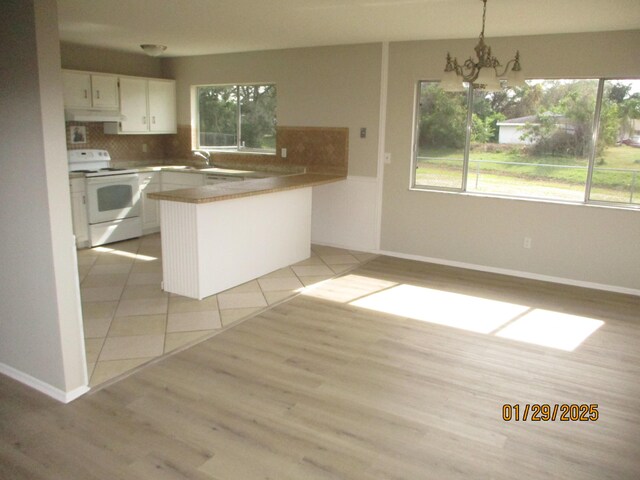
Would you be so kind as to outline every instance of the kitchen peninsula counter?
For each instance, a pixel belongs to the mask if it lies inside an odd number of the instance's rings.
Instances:
[[[146,196],[160,201],[161,230],[163,265],[163,289],[168,292],[197,299],[203,299],[271,272],[306,259],[310,256],[312,191],[313,186],[345,180],[344,176],[316,174],[295,174],[284,176],[247,180],[214,185],[151,193]]]
[[[305,173],[274,177],[246,180],[239,182],[232,182],[208,186],[190,188],[161,192],[149,193],[148,198],[168,201],[201,204],[270,193],[314,186],[344,180],[345,176]]]

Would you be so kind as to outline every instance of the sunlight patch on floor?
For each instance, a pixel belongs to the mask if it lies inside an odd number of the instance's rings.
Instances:
[[[605,323],[602,321],[580,316],[540,309],[533,309],[532,311],[524,315],[497,332],[497,336],[564,350],[572,351]]]
[[[480,333],[489,333],[527,311],[529,307],[515,304],[439,290],[403,284],[349,303],[359,307],[400,316]]]
[[[397,283],[369,277],[350,274],[344,276],[322,282],[307,288],[302,289],[301,293],[306,296],[342,303],[346,303],[351,302],[357,299],[398,285]]]
[[[375,278],[350,274],[300,290],[302,295],[340,303],[346,303],[360,308],[436,324],[567,351],[572,351],[605,323],[601,320],[536,308],[532,306],[517,304],[442,290],[398,283]]]
[[[93,250],[102,253],[107,253],[125,257],[143,261],[152,261],[159,259],[156,257],[150,256],[119,250],[114,249],[106,247],[94,247]]]

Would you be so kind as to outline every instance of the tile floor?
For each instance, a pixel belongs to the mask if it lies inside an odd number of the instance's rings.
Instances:
[[[297,264],[278,270],[229,290],[200,301],[164,292],[160,287],[162,276],[161,243],[159,233],[131,240],[78,251],[78,267],[80,279],[85,340],[90,386],[95,386],[105,382],[160,356],[210,337],[222,328],[244,319],[297,294],[306,287],[339,275],[373,258],[372,254],[343,250],[338,248],[312,245],[311,257]]]

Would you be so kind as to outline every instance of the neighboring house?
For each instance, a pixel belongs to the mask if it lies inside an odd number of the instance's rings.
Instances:
[[[535,124],[537,120],[537,115],[529,115],[529,116],[514,118],[503,121],[496,124],[499,128],[499,144],[530,144],[532,143],[531,139],[522,139],[523,128],[527,123],[531,124]]]
[[[635,143],[640,143],[640,119],[633,119],[632,122],[632,128],[630,134],[630,140]]]
[[[524,128],[527,124],[534,125],[538,125],[538,114],[509,119],[495,123],[499,128],[499,144],[514,144],[527,145],[533,143],[532,138],[523,139]],[[575,129],[573,125],[569,123],[565,117],[561,115],[549,112],[541,114],[545,116],[552,116],[556,117],[556,125],[569,133],[573,133]]]

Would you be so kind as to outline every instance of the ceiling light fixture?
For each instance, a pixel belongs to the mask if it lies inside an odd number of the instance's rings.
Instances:
[[[141,49],[148,55],[154,57],[160,56],[167,48],[167,47],[163,45],[147,44],[144,44],[140,45]]]
[[[520,63],[519,51],[517,51],[515,57],[507,63],[501,73],[497,72],[502,66],[496,57],[492,56],[491,47],[485,44],[484,37],[487,0],[483,0],[482,30],[479,37],[479,41],[474,49],[478,60],[476,62],[470,57],[461,65],[447,52],[446,65],[440,86],[446,91],[464,91],[463,81],[472,83],[474,88],[489,91],[500,91],[502,87],[500,80],[505,78],[507,87],[519,87],[525,85],[525,80]]]

